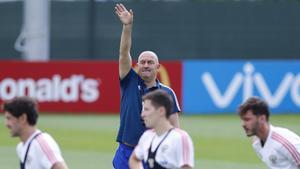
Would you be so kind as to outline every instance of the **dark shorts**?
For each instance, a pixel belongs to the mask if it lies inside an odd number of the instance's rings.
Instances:
[[[134,148],[121,143],[119,143],[118,149],[116,151],[113,161],[113,167],[116,169],[129,169],[129,164],[128,166],[129,159],[134,149]]]
[[[116,169],[129,169],[129,160],[132,153],[134,149],[134,147],[131,147],[126,145],[122,143],[119,143],[118,149],[116,151],[113,161],[113,167]],[[145,169],[146,165],[143,163]]]

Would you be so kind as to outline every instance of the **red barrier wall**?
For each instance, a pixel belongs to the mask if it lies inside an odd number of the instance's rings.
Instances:
[[[39,107],[40,111],[47,112],[86,113],[84,112],[95,113],[118,113],[119,109],[120,91],[118,77],[118,64],[114,61],[62,61],[40,62],[1,61],[0,64],[0,100],[1,104],[5,100],[10,99],[16,96],[28,95],[37,99],[39,103]],[[172,62],[162,62],[162,66],[159,75],[159,79],[165,84],[170,86],[174,89],[178,96],[179,101],[181,102],[181,63],[176,61]]]

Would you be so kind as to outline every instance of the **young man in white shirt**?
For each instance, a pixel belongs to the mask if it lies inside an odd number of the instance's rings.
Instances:
[[[300,137],[291,131],[287,129],[279,127],[272,126],[269,122],[269,117],[270,115],[268,106],[266,102],[256,97],[251,97],[244,103],[239,107],[239,114],[242,121],[242,127],[244,128],[245,132],[248,137],[255,136],[252,145],[258,156],[268,167],[270,169],[300,169]]]
[[[194,149],[192,141],[189,135],[185,131],[175,127],[171,125],[170,121],[168,119],[172,111],[173,102],[169,94],[161,89],[158,89],[154,91],[147,94],[143,97],[143,109],[141,115],[145,123],[146,127],[151,129],[145,131],[141,137],[130,158],[129,164],[131,169],[137,169],[142,168],[142,161],[144,161],[149,169],[162,169],[166,168],[171,169],[190,169],[194,167]]]
[[[32,99],[28,97],[17,97],[17,98],[4,102],[3,108],[5,119],[5,125],[10,131],[11,137],[19,137],[21,141],[17,146],[17,154],[20,160],[20,169],[66,169],[68,168],[64,161],[59,148],[57,144],[53,138],[49,134],[41,132],[36,126],[38,118],[37,103]]]

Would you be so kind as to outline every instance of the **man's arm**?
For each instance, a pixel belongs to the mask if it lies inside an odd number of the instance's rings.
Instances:
[[[179,114],[178,116],[179,112],[175,112],[177,113],[174,113],[169,116],[169,120],[174,127],[179,128],[180,128],[179,119]]]
[[[134,152],[131,154],[130,160],[129,158],[129,163],[130,169],[142,169],[143,168],[141,160],[138,159]]]
[[[130,53],[131,46],[132,40],[131,36],[132,32],[133,16],[133,12],[131,9],[129,12],[123,4],[116,4],[115,8],[115,12],[118,16],[120,20],[123,25],[122,31],[120,44],[119,59],[119,77],[122,79],[127,75],[131,68],[132,64],[132,59]]]
[[[50,168],[53,169],[68,169],[68,168],[65,162],[57,162]]]

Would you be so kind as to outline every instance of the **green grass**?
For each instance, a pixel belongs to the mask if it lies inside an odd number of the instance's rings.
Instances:
[[[41,115],[39,121],[38,127],[43,130],[51,134],[59,144],[62,150],[65,159],[70,169],[93,169],[97,168],[106,169],[112,168],[111,162],[117,145],[115,139],[118,128],[119,120],[119,116],[81,115]],[[240,125],[240,121],[238,117],[234,115],[205,115],[201,116],[181,116],[180,119],[182,128],[189,132],[193,140],[195,148],[195,160],[196,169],[214,169],[218,168],[227,169],[264,169],[266,168],[256,156],[251,146],[251,138],[246,137]],[[15,145],[19,142],[18,138],[10,138],[8,131],[3,125],[0,125],[0,160],[1,168],[6,169],[13,169],[18,168],[18,160],[15,151]],[[272,115],[271,120],[273,125],[277,125],[288,128],[300,135],[300,115]],[[4,121],[1,114],[2,123]]]

